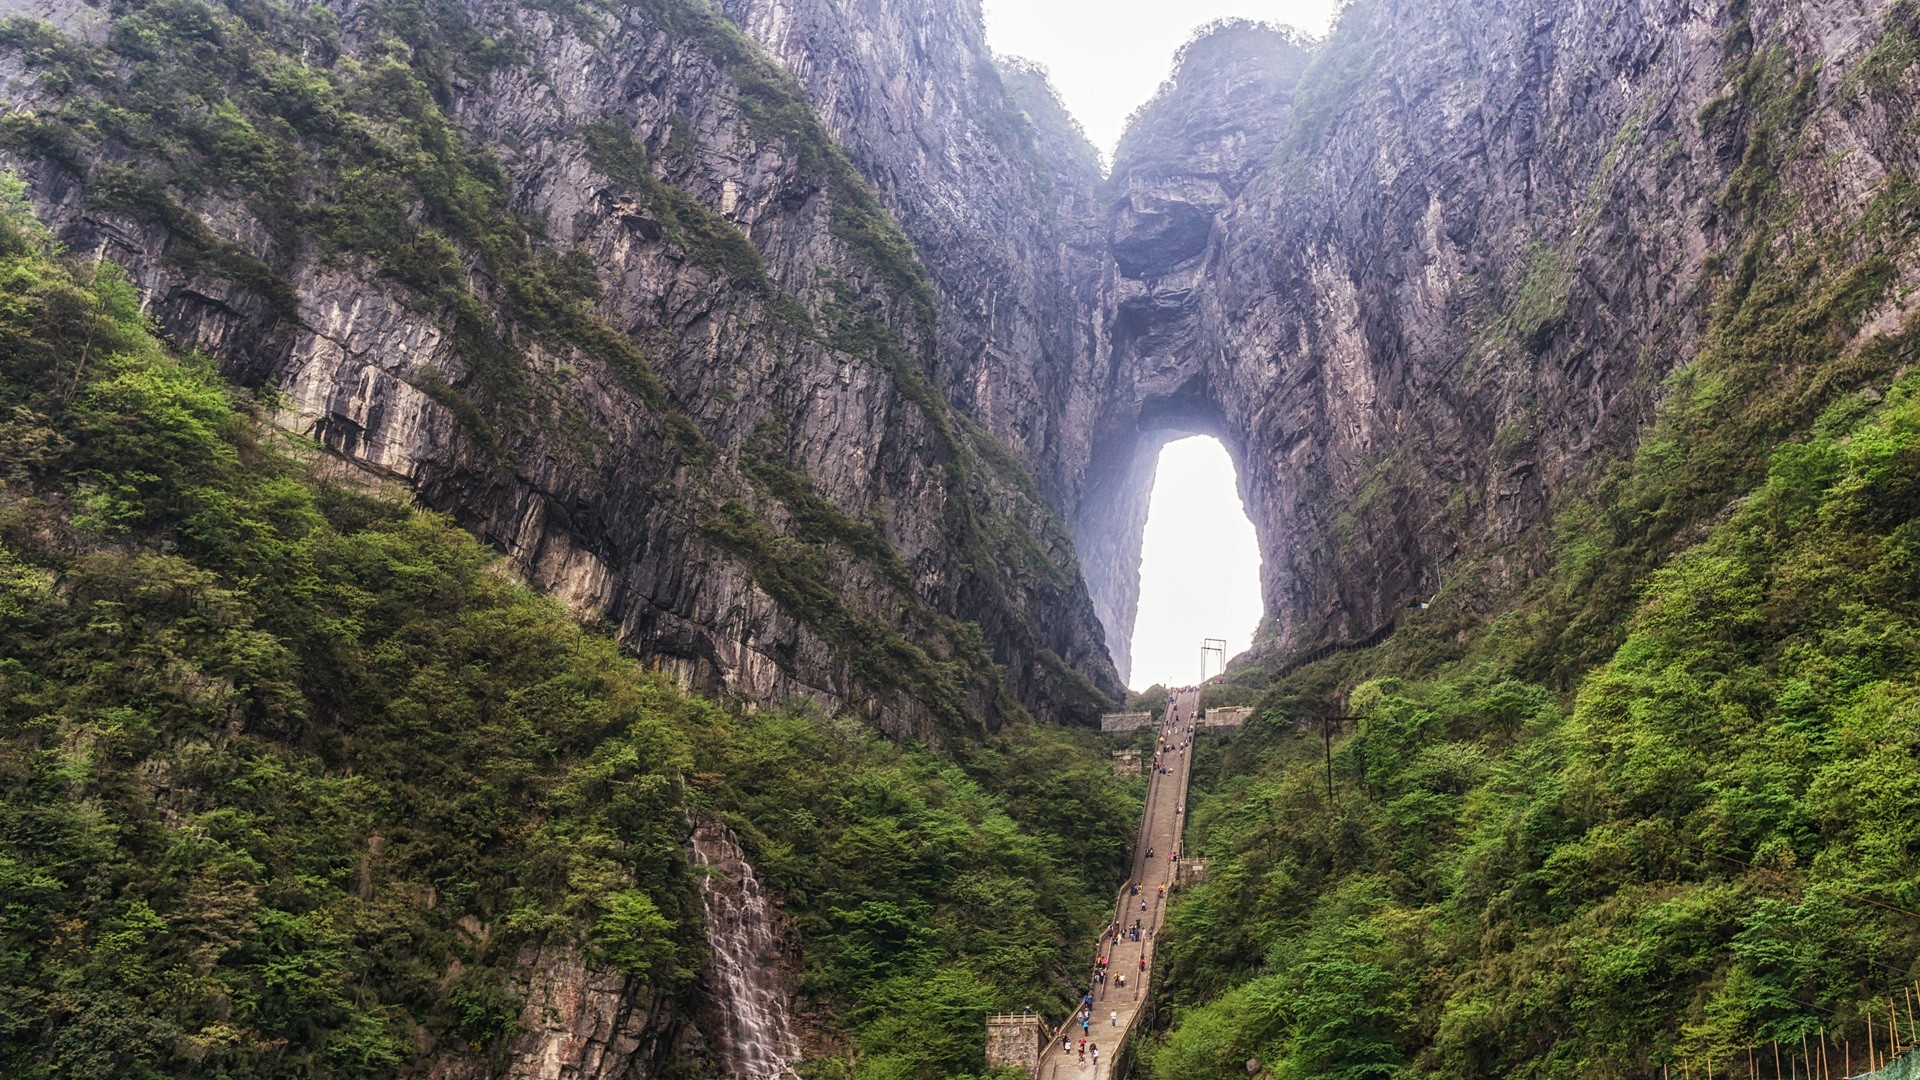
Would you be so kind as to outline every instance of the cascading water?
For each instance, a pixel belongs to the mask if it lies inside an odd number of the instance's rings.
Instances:
[[[707,978],[720,1031],[714,1032],[715,1049],[723,1075],[732,1080],[790,1080],[802,1054],[788,1008],[790,989],[783,985],[789,966],[784,960],[777,926],[761,888],[733,833],[723,825],[710,821],[697,827],[692,841],[696,865],[708,870],[701,884],[711,955]]]

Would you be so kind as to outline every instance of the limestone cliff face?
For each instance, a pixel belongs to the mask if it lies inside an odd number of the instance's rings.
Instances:
[[[604,1078],[672,1075],[677,1065],[702,1058],[708,1051],[697,1030],[688,1028],[673,1001],[664,1000],[618,975],[595,969],[575,947],[526,949],[517,966],[517,979],[510,991],[525,1001],[517,1035],[503,1049],[504,1064],[454,1048],[440,1048],[429,1058],[425,1074],[432,1080],[483,1080],[504,1075],[520,1080],[594,1080]]]
[[[1097,608],[1108,625],[1132,628],[1138,603],[1142,535],[1158,453],[1169,440],[1196,433],[1220,437],[1241,463],[1243,498],[1248,497],[1247,438],[1229,420],[1218,381],[1225,347],[1198,313],[1215,310],[1210,282],[1218,239],[1216,222],[1273,159],[1286,130],[1294,88],[1308,55],[1294,39],[1261,27],[1234,25],[1193,42],[1182,54],[1171,93],[1137,115],[1118,153],[1109,194],[1109,245],[1112,283],[1102,298],[1106,351],[1101,357],[1107,394],[1098,412],[1074,527]],[[1194,557],[1205,558],[1207,537],[1197,528],[1192,537]],[[1277,531],[1263,526],[1261,536],[1270,544]]]
[[[1033,69],[998,66],[985,42],[979,0],[937,3],[926,0],[725,0],[724,9],[801,80],[829,128],[877,189],[920,250],[941,301],[939,377],[952,402],[995,432],[1033,467],[1044,493],[1058,505],[1070,501],[1075,463],[1086,455],[1089,412],[1098,404],[1099,325],[1094,308],[1106,260],[1098,158]]]
[[[1105,309],[1112,273],[1107,251],[1103,175],[1097,155],[1034,67],[993,57],[984,40],[979,0],[857,0],[725,0],[724,9],[800,79],[829,127],[889,206],[923,255],[939,299],[941,336],[936,375],[949,399],[1004,442],[1032,473],[1045,500],[1067,517],[1082,503],[1085,468],[1109,393]],[[1092,600],[1106,630],[1105,644],[1123,678],[1128,668],[1132,610],[1096,587]],[[1084,559],[1108,540],[1076,529],[1074,538]]]
[[[1815,205],[1851,207],[1913,162],[1898,79],[1861,77],[1910,37],[1910,8],[1881,0],[1465,5],[1376,0],[1352,6],[1324,46],[1241,24],[1202,37],[1130,131],[1109,180],[1035,72],[991,57],[973,0],[647,0],[618,14],[446,0],[434,38],[380,3],[315,7],[294,52],[355,106],[399,62],[478,156],[499,213],[527,223],[507,244],[461,232],[457,205],[401,205],[399,251],[304,233],[344,212],[309,204],[344,176],[340,154],[292,121],[298,181],[272,199],[219,156],[217,124],[148,139],[98,121],[140,102],[143,55],[126,23],[183,18],[177,4],[101,11],[70,0],[3,0],[6,13],[51,20],[85,57],[14,32],[0,60],[0,93],[13,109],[3,153],[74,246],[127,264],[161,322],[249,384],[273,388],[284,422],[360,466],[397,478],[499,544],[531,580],[616,623],[627,642],[699,684],[769,701],[799,695],[853,703],[893,729],[932,732],[1028,710],[1086,721],[1127,666],[1147,487],[1159,445],[1189,431],[1219,434],[1242,464],[1242,490],[1264,544],[1268,650],[1367,636],[1465,567],[1523,579],[1547,559],[1540,526],[1560,497],[1636,442],[1663,380],[1700,347],[1728,264],[1756,229],[1729,194],[1758,163]],[[593,319],[633,346],[631,357],[540,297],[584,264]],[[422,279],[413,256],[451,238],[452,261]],[[226,88],[271,112],[290,104],[265,85]]]
[[[1458,572],[1514,580],[1545,567],[1544,521],[1557,500],[1636,443],[1664,378],[1695,355],[1742,250],[1763,228],[1740,202],[1755,175],[1805,197],[1798,215],[1765,224],[1776,246],[1851,222],[1888,177],[1911,172],[1915,150],[1901,86],[1873,66],[1912,37],[1910,8],[1876,1],[1436,4],[1382,0],[1354,5],[1309,62],[1285,36],[1245,27],[1226,29],[1190,48],[1176,79],[1129,130],[1113,176],[1112,249],[1121,280],[1110,311],[1117,447],[1127,449],[1126,418],[1164,411],[1160,428],[1220,432],[1242,465],[1242,489],[1263,542],[1268,651],[1368,636]],[[1137,533],[1137,506],[1097,502],[1080,510],[1080,530],[1112,536]],[[1084,555],[1095,596],[1130,569],[1130,551],[1106,563]],[[1122,493],[1141,491],[1140,460],[1115,453],[1104,465]],[[1867,320],[1868,329],[1897,327],[1906,314],[1897,300]]]
[[[220,9],[132,6],[109,15],[77,3],[7,0],[0,13],[50,19],[88,72],[78,83],[52,68],[48,43],[20,36],[0,57],[0,93],[17,119],[1,156],[30,180],[34,199],[70,245],[126,265],[160,323],[248,384],[272,389],[281,422],[358,466],[398,480],[498,544],[522,573],[582,612],[611,619],[625,641],[696,686],[724,688],[760,702],[807,696],[852,705],[886,727],[937,736],[1022,712],[1086,723],[1118,686],[1060,520],[1020,467],[1071,436],[1072,363],[1051,364],[1048,350],[1084,359],[1091,318],[1062,327],[1048,316],[1088,256],[1053,233],[1037,256],[1020,230],[1052,229],[1053,200],[1086,199],[1090,181],[1059,195],[1026,122],[974,38],[961,44],[969,99],[920,116],[953,144],[916,160],[872,154],[860,164],[926,222],[925,264],[947,268],[933,290],[914,254],[783,71],[701,0],[655,0],[613,12],[444,4],[424,31],[398,6],[340,3],[262,28]],[[74,121],[77,112],[151,107],[134,25],[181,50],[305,74],[347,117],[341,125],[295,112],[261,71],[209,61],[219,86],[162,84],[164,103],[135,135]],[[279,188],[224,168],[192,132],[141,137],[215,108],[223,94],[270,138],[295,179]],[[826,107],[890,131],[896,99],[871,68],[891,59],[876,47]],[[877,43],[903,43],[934,4],[868,11]],[[386,216],[327,200],[367,175]],[[978,158],[999,171],[947,190]],[[1010,455],[987,431],[1032,438]],[[965,32],[971,9],[940,26]],[[930,158],[953,168],[918,175]]]

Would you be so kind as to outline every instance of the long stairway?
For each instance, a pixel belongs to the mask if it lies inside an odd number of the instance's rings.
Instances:
[[[1156,968],[1154,952],[1166,907],[1162,886],[1171,893],[1177,864],[1169,857],[1179,852],[1192,756],[1191,740],[1197,736],[1198,690],[1178,694],[1172,713],[1179,718],[1163,720],[1160,741],[1178,748],[1162,756],[1168,773],[1153,772],[1130,882],[1122,888],[1115,910],[1115,922],[1121,929],[1118,939],[1104,934],[1089,967],[1086,994],[1092,995],[1091,1015],[1084,1037],[1078,1011],[1067,1025],[1056,1032],[1039,1065],[1037,1080],[1109,1080],[1112,1060],[1147,999]],[[1091,981],[1102,956],[1108,960],[1104,985]],[[1100,1052],[1081,1057],[1082,1038]],[[1128,933],[1137,919],[1141,929],[1138,942]],[[1117,986],[1118,976],[1125,976],[1126,987]]]

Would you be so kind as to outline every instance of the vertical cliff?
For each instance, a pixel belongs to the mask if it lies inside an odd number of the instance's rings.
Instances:
[[[1114,168],[1112,252],[1122,280],[1111,309],[1117,452],[1098,454],[1120,495],[1081,508],[1081,533],[1137,536],[1142,479],[1124,418],[1160,411],[1163,430],[1215,430],[1230,445],[1262,544],[1268,622],[1263,649],[1282,652],[1371,634],[1457,576],[1474,575],[1501,587],[1542,572],[1552,557],[1543,527],[1566,494],[1584,491],[1637,444],[1673,373],[1724,354],[1734,321],[1753,335],[1793,316],[1748,304],[1770,265],[1798,265],[1810,296],[1869,262],[1889,268],[1842,323],[1866,339],[1904,322],[1914,258],[1904,231],[1860,234],[1904,189],[1915,149],[1901,110],[1909,9],[1889,3],[1416,4],[1379,0],[1349,6],[1332,38],[1307,56],[1282,33],[1228,26],[1190,46],[1176,77],[1131,127]],[[1695,505],[1662,510],[1670,528],[1716,508],[1757,467],[1754,454],[1728,451],[1720,470],[1700,462]],[[1096,597],[1134,556],[1119,548],[1088,571]],[[1715,377],[1760,396],[1769,376],[1757,367]],[[1750,417],[1759,444],[1786,415]]]
[[[1115,253],[1137,240],[1157,256],[1136,269],[1157,318],[1146,341],[1206,347],[1194,364],[1235,445],[1266,552],[1271,664],[1248,665],[1243,686],[1279,671],[1211,794],[1198,795],[1188,845],[1213,858],[1213,882],[1190,895],[1159,947],[1176,989],[1164,1036],[1145,1053],[1157,1078],[1211,1080],[1256,1057],[1276,1076],[1641,1077],[1751,1068],[1808,1071],[1828,1046],[1857,1061],[1885,985],[1904,983],[1920,944],[1886,898],[1916,883],[1910,789],[1881,775],[1911,776],[1914,655],[1907,555],[1915,535],[1913,373],[1920,354],[1920,201],[1914,186],[1920,26],[1911,3],[1411,3],[1356,3],[1267,122],[1275,151],[1236,198],[1187,197],[1176,179],[1211,170],[1205,156],[1139,135],[1123,158]],[[1176,132],[1226,101],[1239,77],[1192,60],[1148,115]],[[1183,215],[1206,223],[1197,274],[1156,246]],[[1377,649],[1333,658],[1321,643],[1371,639],[1414,599],[1431,602]],[[1318,716],[1357,717],[1324,748]]]
[[[1088,493],[1088,461],[1107,452],[1095,446],[1112,394],[1105,311],[1113,277],[1107,246],[1105,182],[1097,155],[1047,84],[1044,72],[1016,59],[994,57],[985,43],[978,0],[935,4],[917,0],[866,0],[854,4],[726,0],[727,12],[800,79],[828,126],[894,213],[925,259],[941,314],[936,376],[951,401],[1004,442],[1033,474],[1042,495],[1061,517],[1071,520],[1082,503],[1111,496]],[[1125,564],[1130,571],[1087,578],[1109,652],[1123,678],[1129,665],[1133,602],[1125,591],[1137,587],[1137,534],[1127,555],[1127,531],[1088,530],[1074,522],[1076,551],[1093,566]]]
[[[182,1],[94,11],[79,5],[12,4],[5,38],[0,94],[10,105],[3,151],[68,243],[127,265],[162,325],[274,399],[284,424],[356,465],[400,480],[504,549],[522,572],[694,684],[765,701],[801,695],[852,704],[893,730],[961,733],[1025,711],[1085,723],[1117,687],[1064,530],[1016,456],[948,400],[957,390],[1002,435],[1030,429],[1043,446],[1063,393],[1046,363],[1002,386],[987,378],[997,340],[1030,343],[1069,252],[1048,251],[1024,279],[954,258],[962,277],[937,292],[919,253],[816,115],[800,85],[702,0],[655,0],[622,10],[450,3],[349,5],[254,12]],[[983,60],[968,116],[1008,125],[1000,137],[1018,153],[1032,150],[1033,135]],[[1046,173],[944,115],[1037,191]],[[958,216],[956,247],[982,251],[1001,224]],[[998,299],[968,285],[983,275],[1010,281]],[[964,294],[993,308],[960,312],[941,298]],[[1045,217],[1043,204],[1008,200],[1016,212]],[[1025,419],[996,421],[996,400]],[[910,208],[940,201],[916,187]]]
[[[832,132],[895,215],[924,258],[941,312],[937,376],[954,404],[994,432],[1033,469],[1044,494],[1058,506],[1073,501],[1077,463],[1085,458],[1088,414],[1099,401],[1097,304],[1106,259],[1099,159],[1033,68],[1001,67],[985,43],[979,1],[864,0],[854,3],[724,0],[723,9],[796,75]]]

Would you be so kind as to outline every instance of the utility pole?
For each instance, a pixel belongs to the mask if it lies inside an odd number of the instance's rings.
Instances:
[[[1328,805],[1331,809],[1334,796],[1334,790],[1331,757],[1331,728],[1332,718],[1323,716],[1323,739],[1325,751],[1326,777]]]

